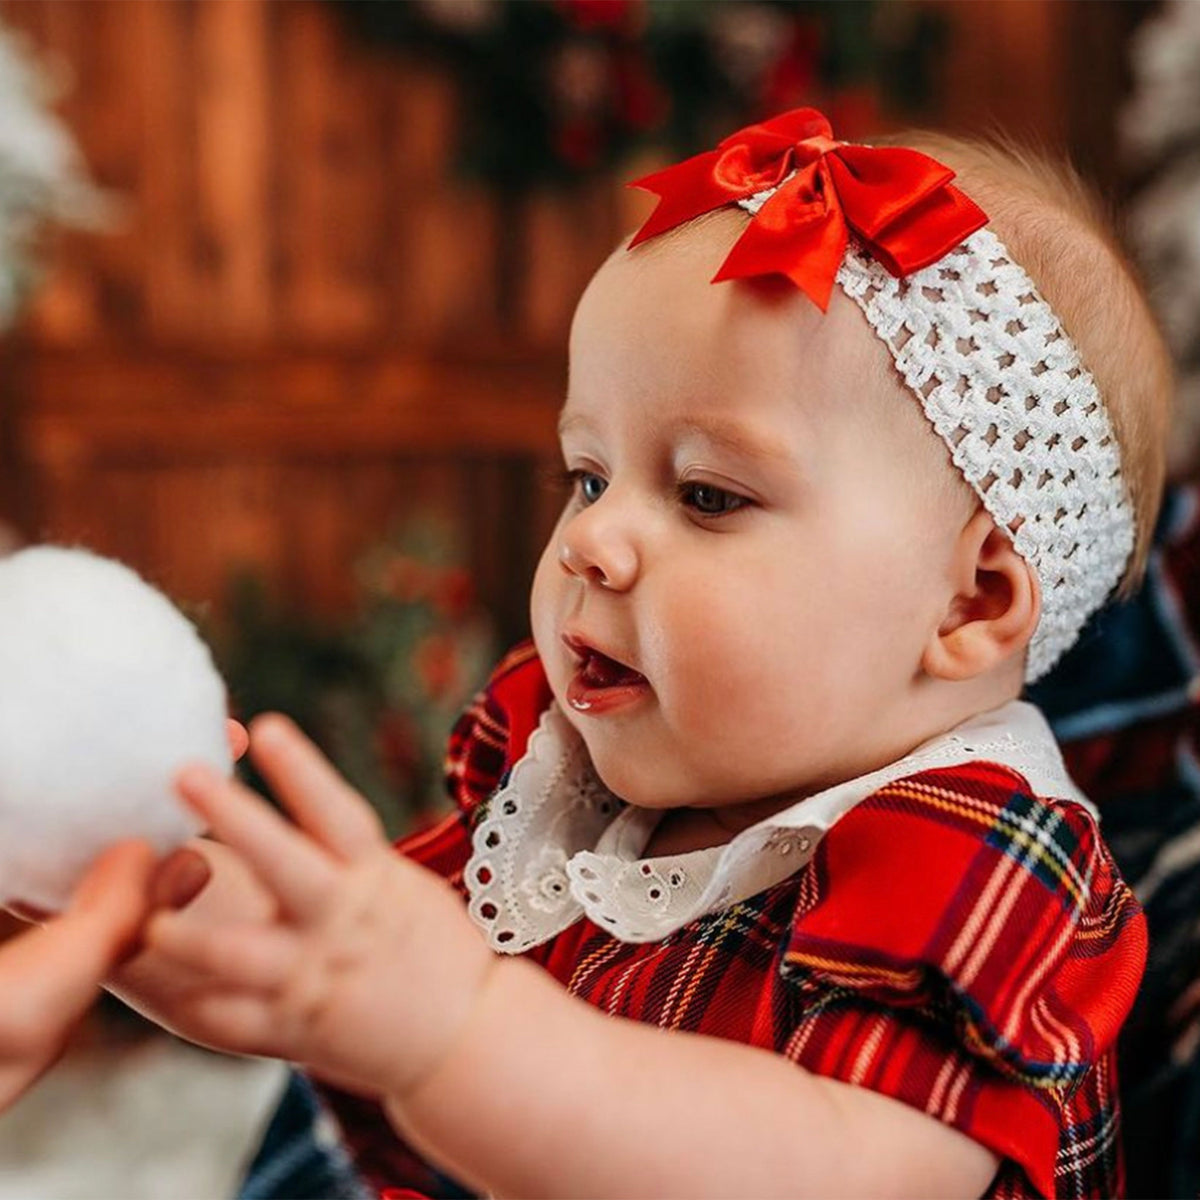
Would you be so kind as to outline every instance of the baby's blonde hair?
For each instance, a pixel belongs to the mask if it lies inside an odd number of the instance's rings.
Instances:
[[[1144,571],[1163,490],[1172,382],[1171,359],[1134,269],[1113,232],[1113,224],[1101,202],[1068,164],[1001,140],[985,141],[920,130],[897,134],[876,141],[919,150],[956,171],[955,183],[988,213],[989,226],[1036,284],[1077,347],[1104,400],[1121,450],[1122,468],[1135,513],[1136,531],[1134,549],[1117,593],[1125,597],[1135,589]]]

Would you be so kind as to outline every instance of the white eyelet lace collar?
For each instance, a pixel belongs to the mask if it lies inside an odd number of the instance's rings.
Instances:
[[[640,943],[661,940],[698,917],[750,897],[792,875],[807,862],[824,833],[858,803],[887,783],[920,771],[976,760],[997,761],[1023,774],[1036,794],[1082,803],[1096,818],[1096,811],[1070,779],[1046,721],[1034,705],[1014,701],[937,736],[890,765],[815,794],[741,832],[728,844],[668,857],[639,858],[662,814],[628,806],[607,790],[595,773],[582,740],[555,703],[547,709],[507,784],[496,792],[473,836],[473,853],[465,871],[470,913],[496,951],[518,954],[552,938],[584,915],[622,941]]]

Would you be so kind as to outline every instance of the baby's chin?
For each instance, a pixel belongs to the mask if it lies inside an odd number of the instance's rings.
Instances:
[[[584,743],[595,774],[611,793],[626,804],[643,809],[713,808],[740,804],[746,801],[745,779],[722,778],[731,756],[700,754],[689,755],[687,745],[665,734],[649,712],[639,708],[625,714],[590,715],[573,710],[557,680],[550,686],[560,709]]]
[[[725,797],[712,795],[708,789],[679,770],[677,760],[672,759],[667,763],[638,761],[635,754],[622,753],[619,746],[608,749],[602,746],[589,747],[589,756],[597,776],[613,795],[633,807],[652,810],[717,807],[738,801]]]

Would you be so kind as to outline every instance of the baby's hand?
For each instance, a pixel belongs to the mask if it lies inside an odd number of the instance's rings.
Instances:
[[[183,999],[187,1024],[205,1042],[235,1052],[269,1055],[300,1062],[342,1085],[377,1094],[402,1095],[437,1065],[452,1043],[495,960],[471,924],[460,899],[441,879],[394,854],[372,809],[346,785],[311,743],[285,718],[270,715],[253,723],[250,755],[296,823],[294,827],[248,789],[203,767],[191,767],[179,778],[180,793],[274,898],[273,912],[200,921],[195,913],[159,913],[147,929],[148,948],[198,980]]]
[[[237,720],[229,718],[226,723],[227,734],[232,755],[235,761],[240,760],[248,748],[249,738],[246,728]]]

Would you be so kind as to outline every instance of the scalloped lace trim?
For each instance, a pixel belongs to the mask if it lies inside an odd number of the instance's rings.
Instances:
[[[495,793],[473,835],[473,852],[465,870],[470,913],[494,950],[518,954],[552,938],[584,915],[623,942],[660,941],[698,917],[750,897],[795,873],[808,861],[825,832],[858,803],[889,782],[925,770],[973,761],[996,761],[1024,775],[1034,793],[1082,804],[1097,821],[1097,812],[1070,780],[1046,720],[1032,704],[1014,702],[962,724],[884,768],[817,793],[744,831],[726,845],[668,857],[639,857],[662,814],[627,806],[598,780],[581,738],[555,704],[547,709],[507,784]]]

